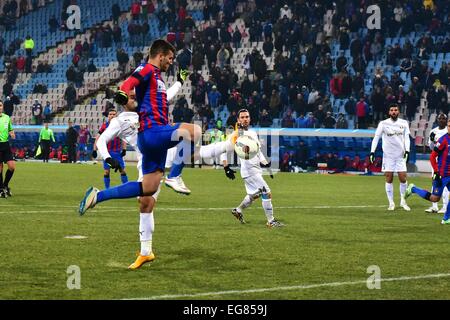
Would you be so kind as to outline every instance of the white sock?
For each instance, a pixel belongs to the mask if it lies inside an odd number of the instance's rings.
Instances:
[[[444,209],[447,208],[449,200],[449,191],[446,186],[443,191],[442,197],[443,201],[443,207]]]
[[[267,221],[270,222],[274,219],[273,214],[273,208],[272,204],[271,199],[262,199],[262,204],[265,214],[267,218]]]
[[[200,156],[206,164],[211,165],[214,163],[214,159],[218,159],[220,155],[221,155],[227,151],[227,145],[230,144],[226,141],[221,141],[223,142],[217,142],[209,145],[203,146],[200,147]]]
[[[154,221],[153,212],[149,213],[140,213],[140,227],[139,225],[140,235],[141,249],[140,254],[146,256],[151,254],[152,252],[152,235],[154,231]]]
[[[403,183],[400,183],[400,185],[399,190],[400,188],[401,203],[404,203],[405,201],[405,194],[407,187],[407,182]]]
[[[249,195],[246,195],[245,197],[239,206],[236,208],[238,212],[243,212],[241,211],[248,207],[249,207],[253,201]]]
[[[394,197],[393,184],[391,183],[387,183],[386,181],[385,186],[385,188],[387,196],[388,199],[390,204],[394,202]]]

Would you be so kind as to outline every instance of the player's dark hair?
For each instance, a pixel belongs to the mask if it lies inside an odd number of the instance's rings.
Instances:
[[[174,46],[165,40],[161,39],[158,39],[153,42],[150,49],[150,58],[154,58],[157,55],[161,53],[165,55],[167,55],[171,50],[175,55],[176,50]]]
[[[442,117],[446,119],[448,118],[447,114],[446,114],[442,112],[440,112],[437,117],[437,118],[441,118]]]
[[[391,108],[396,108],[400,109],[399,105],[395,103],[394,103],[389,106],[389,110]]]
[[[244,109],[240,109],[237,113],[237,118],[239,118],[240,114],[241,113],[245,112],[249,113],[248,109],[242,108]]]
[[[110,112],[114,112],[117,113],[117,110],[113,108],[112,108],[108,110],[108,115]]]

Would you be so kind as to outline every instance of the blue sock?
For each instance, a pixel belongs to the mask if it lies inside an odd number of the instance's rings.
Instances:
[[[122,184],[124,184],[128,182],[128,178],[126,174],[121,174],[121,180]]]
[[[112,188],[100,191],[97,195],[97,202],[105,201],[110,199],[114,199],[131,198],[143,195],[142,186],[141,182],[132,181],[134,182],[129,182]]]
[[[443,220],[448,220],[450,217],[450,207],[448,206],[447,205],[447,209],[443,217]]]
[[[193,154],[194,150],[194,144],[190,142],[185,142],[181,141],[177,146],[177,151],[174,162],[169,173],[168,178],[172,178],[180,176],[184,167],[185,164],[183,150],[188,147],[189,144],[190,148],[190,156]]]
[[[412,188],[412,192],[418,195],[424,199],[429,200],[430,200],[431,193],[426,190],[421,189],[415,186]]]
[[[170,173],[169,172],[168,178],[171,178],[175,177],[180,176],[184,167],[184,162],[179,163],[181,164],[173,164],[171,168]]]
[[[104,184],[106,189],[108,189],[110,186],[110,178],[109,174],[107,177],[105,174],[104,179]]]

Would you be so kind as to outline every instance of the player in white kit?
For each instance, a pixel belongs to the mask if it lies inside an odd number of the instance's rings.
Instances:
[[[433,151],[436,142],[444,135],[448,133],[447,126],[447,114],[441,113],[437,116],[438,126],[432,129],[428,141],[428,145],[431,151]],[[443,205],[441,209],[439,210],[437,202],[432,202],[432,206],[424,211],[430,213],[445,213],[448,204],[449,198],[449,190],[445,187],[442,195]],[[432,170],[432,176],[434,173]]]
[[[272,197],[270,188],[262,176],[263,172],[261,166],[269,168],[270,164],[260,150],[256,156],[248,160],[240,159],[241,165],[240,172],[245,184],[246,192],[247,193],[240,205],[232,210],[232,214],[242,223],[245,223],[242,211],[253,203],[257,199],[261,197],[262,201],[262,205],[267,219],[267,227],[271,228],[284,226],[284,224],[275,219],[273,214]],[[237,118],[240,133],[251,137],[256,141],[260,141],[257,134],[254,130],[249,130],[250,120],[250,115],[247,109],[242,109],[238,111]],[[224,167],[228,167],[226,159],[224,161]],[[273,180],[273,176],[271,173],[271,177]]]
[[[385,188],[389,204],[388,210],[395,210],[393,183],[393,175],[397,172],[400,183],[400,192],[401,200],[400,205],[405,211],[410,211],[410,207],[406,204],[405,195],[407,187],[407,169],[406,164],[409,158],[410,146],[410,134],[409,125],[407,121],[399,118],[399,106],[394,104],[389,107],[389,118],[380,122],[376,130],[375,135],[372,141],[370,157],[370,162],[373,163],[375,158],[375,152],[380,138],[382,138],[382,147],[383,153],[382,170],[385,174]]]

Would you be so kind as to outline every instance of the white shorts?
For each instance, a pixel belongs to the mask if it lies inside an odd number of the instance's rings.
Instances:
[[[171,168],[175,159],[176,155],[177,148],[176,146],[167,150],[167,153],[165,167],[167,168]]]
[[[393,158],[387,158],[383,157],[382,162],[382,172],[407,172],[406,162],[405,159],[401,158],[391,159]]]
[[[268,193],[269,191],[270,193],[270,189],[268,185],[263,178],[262,175],[258,174],[260,175],[256,175],[245,178],[244,179],[245,186],[247,194],[250,195],[256,194],[260,188],[261,190],[264,186]]]

